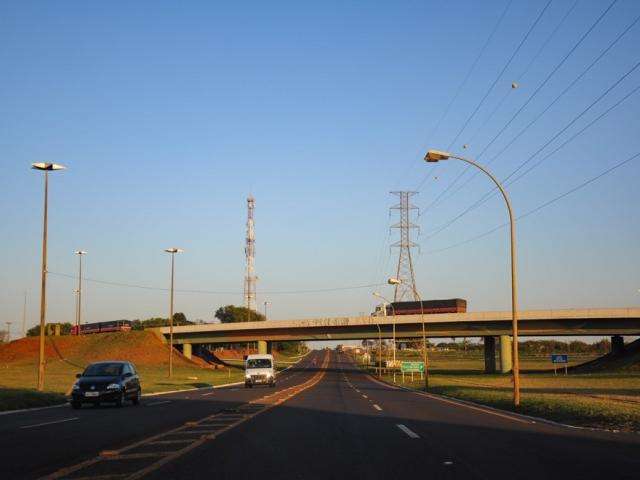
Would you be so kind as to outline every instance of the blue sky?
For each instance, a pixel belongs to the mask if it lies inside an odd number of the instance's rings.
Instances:
[[[175,307],[192,319],[211,320],[218,305],[242,302],[246,195],[256,197],[258,303],[269,300],[272,319],[355,314],[373,309],[372,288],[308,294],[263,293],[381,283],[393,270],[397,254],[389,253],[391,190],[420,188],[415,205],[429,206],[465,166],[453,161],[433,166],[420,161],[427,147],[445,150],[498,75],[547,1],[514,0],[466,83],[437,130],[436,125],[505,8],[507,1],[391,2],[139,2],[135,3],[3,2],[0,6],[0,106],[0,179],[0,234],[3,238],[0,298],[2,321],[20,322],[24,290],[28,291],[28,324],[35,324],[38,314],[42,195],[42,177],[29,169],[30,162],[60,162],[69,169],[50,178],[49,271],[74,275],[76,248],[87,250],[86,277],[105,281],[167,287],[169,260],[162,248],[176,245],[186,250],[177,260],[177,288],[232,292],[236,294],[178,293]],[[518,224],[522,308],[635,306],[639,303],[638,219],[640,160],[633,161]],[[418,286],[425,298],[464,297],[472,310],[509,308],[507,231],[503,229],[460,247],[434,253],[505,222],[506,212],[497,196],[437,234],[429,235],[478,199],[491,187],[480,175],[417,219],[422,229],[415,261]],[[639,61],[640,24],[636,25],[568,92],[498,158],[492,159],[640,14],[640,4],[632,0],[619,0],[482,157],[501,179],[529,157]],[[475,157],[524,103],[610,2],[580,0],[548,41],[574,1],[554,0],[451,149]],[[640,151],[638,117],[640,94],[634,94],[509,189],[517,213],[526,212]],[[86,321],[166,315],[166,292],[85,283]],[[640,70],[634,71],[531,162],[540,159],[640,84]],[[74,313],[73,279],[49,275],[49,320],[70,322]]]

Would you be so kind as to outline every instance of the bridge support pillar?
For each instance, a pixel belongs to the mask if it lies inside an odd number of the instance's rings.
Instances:
[[[512,341],[510,336],[506,335],[500,335],[500,362],[501,366],[500,369],[501,373],[507,373],[511,372],[512,368]]]
[[[183,344],[183,354],[186,358],[191,359],[192,357],[192,345],[187,343]]]
[[[272,351],[272,342],[268,341],[260,340],[259,339],[257,343],[258,345],[258,353],[261,354],[270,354]]]
[[[484,355],[485,373],[496,373],[496,341],[495,337],[491,336],[485,336],[483,340],[484,340]]]
[[[624,340],[622,336],[620,335],[615,335],[611,337],[611,353],[614,355],[621,355],[624,351]]]

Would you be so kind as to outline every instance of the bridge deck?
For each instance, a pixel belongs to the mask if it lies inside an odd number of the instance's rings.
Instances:
[[[383,338],[390,338],[395,323],[397,337],[421,337],[422,326],[420,314],[382,317],[360,316],[286,320],[272,320],[261,322],[247,322],[224,324],[207,324],[174,327],[174,343],[211,343],[240,342],[258,340],[277,341],[300,340],[337,340],[378,338],[378,326]],[[600,335],[640,335],[640,308],[611,308],[607,309],[577,309],[531,310],[519,312],[519,326],[521,336]],[[424,319],[428,337],[493,336],[510,334],[511,328],[511,311],[506,311],[425,315]],[[169,332],[169,327],[161,327],[160,332],[166,336]]]

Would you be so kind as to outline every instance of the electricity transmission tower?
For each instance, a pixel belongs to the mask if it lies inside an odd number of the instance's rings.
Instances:
[[[254,214],[255,200],[251,195],[247,199],[247,209],[248,207],[246,242],[245,250],[246,260],[246,273],[244,285],[244,294],[247,310],[247,321],[250,321],[251,310],[255,310],[256,300],[256,282],[257,278],[254,271],[255,247]]]
[[[416,291],[414,271],[411,252],[411,248],[419,246],[411,240],[411,231],[420,228],[411,222],[411,211],[419,208],[410,203],[410,197],[419,192],[409,191],[394,191],[389,193],[399,196],[399,203],[390,209],[399,211],[399,222],[391,226],[391,228],[397,228],[400,232],[400,240],[390,246],[399,248],[399,254],[396,274],[396,278],[401,282],[395,286],[394,298],[394,302],[406,301],[410,300],[419,301]]]

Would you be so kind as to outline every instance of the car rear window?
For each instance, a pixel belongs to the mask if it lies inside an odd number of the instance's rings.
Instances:
[[[122,374],[123,364],[119,363],[100,363],[98,364],[93,364],[86,368],[82,376],[117,376]]]

